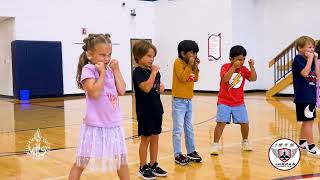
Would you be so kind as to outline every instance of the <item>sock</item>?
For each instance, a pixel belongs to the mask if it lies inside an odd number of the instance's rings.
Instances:
[[[315,144],[308,144],[308,149],[310,150],[315,147]]]
[[[299,145],[301,145],[307,141],[304,139],[300,139],[299,141]]]
[[[147,166],[147,164],[146,164],[142,166],[140,164],[140,169],[142,170],[144,166]]]

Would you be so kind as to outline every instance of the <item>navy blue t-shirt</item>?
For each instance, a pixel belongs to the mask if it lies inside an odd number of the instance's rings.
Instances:
[[[316,79],[315,66],[313,62],[311,66],[311,70],[309,73],[308,77],[304,77],[301,75],[301,71],[306,67],[307,61],[302,55],[298,54],[299,55],[296,55],[292,64],[293,81],[294,93],[294,102],[297,103],[316,103]]]

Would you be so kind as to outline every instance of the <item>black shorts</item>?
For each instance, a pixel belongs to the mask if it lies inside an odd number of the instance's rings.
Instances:
[[[297,121],[307,121],[314,120],[316,117],[316,104],[314,103],[296,103],[296,113]]]
[[[148,117],[137,117],[138,123],[138,135],[141,136],[146,136],[157,135],[161,133],[162,129],[162,115],[156,115],[158,116]]]

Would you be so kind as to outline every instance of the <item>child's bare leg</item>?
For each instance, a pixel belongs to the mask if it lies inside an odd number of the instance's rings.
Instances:
[[[147,150],[150,142],[151,136],[141,136],[141,140],[139,150],[140,166],[143,167],[143,165],[147,164]]]
[[[84,169],[84,168],[76,166],[74,163],[70,171],[69,176],[69,180],[79,180],[82,173]]]
[[[120,179],[121,180],[129,180],[130,178],[129,173],[129,169],[127,164],[125,165],[121,165],[119,170],[117,170],[117,173]]]
[[[150,165],[152,166],[157,160],[158,151],[158,147],[159,135],[152,135],[150,141]]]
[[[220,139],[226,124],[226,123],[217,122],[214,133],[214,143],[218,143]]]
[[[312,128],[313,124],[313,120],[309,120],[311,121],[303,121],[301,126],[300,139],[306,139],[308,144],[314,144],[313,133]]]
[[[248,139],[249,129],[249,124],[245,123],[241,124],[240,124],[242,136],[243,141],[245,139]]]

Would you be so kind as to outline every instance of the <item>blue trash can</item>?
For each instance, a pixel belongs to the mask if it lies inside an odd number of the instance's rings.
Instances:
[[[19,92],[20,98],[19,96],[20,100],[27,101],[29,100],[30,96],[30,91],[28,90],[20,90]]]

